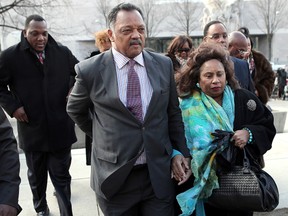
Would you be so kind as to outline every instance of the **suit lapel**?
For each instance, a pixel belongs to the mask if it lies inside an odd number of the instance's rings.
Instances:
[[[106,90],[108,95],[112,98],[119,98],[118,93],[118,88],[117,77],[115,69],[115,64],[113,59],[112,52],[109,51],[109,52],[104,53],[104,55],[102,63],[103,68],[100,69],[100,73],[103,79],[104,86]],[[121,103],[120,99],[119,100]]]
[[[151,55],[144,50],[143,52],[144,60],[145,65],[148,77],[153,90],[152,96],[145,116],[144,122],[147,121],[150,115],[153,110],[154,105],[156,104],[159,99],[161,91],[160,84],[160,74],[159,76],[160,69],[158,63],[153,59]]]
[[[124,112],[128,114],[133,119],[138,122],[136,118],[131,114],[121,101],[119,97],[117,77],[116,73],[114,59],[111,51],[104,53],[104,57],[101,66],[100,72],[103,79],[104,86],[109,96],[109,98],[116,99],[117,103],[118,104],[114,104]],[[160,82],[160,73],[159,75],[160,69],[158,63],[152,58],[150,54],[143,50],[144,61],[147,73],[148,78],[152,87],[153,91],[151,99],[145,116],[144,122],[148,120],[149,116],[153,110],[154,105],[156,104],[159,99],[161,93]]]
[[[111,49],[109,52],[105,52],[104,55],[103,62],[101,65],[104,67],[99,70],[103,79],[104,86],[109,97],[107,98],[111,98],[114,101],[116,101],[115,106],[116,107],[122,110],[122,112],[139,123],[139,122],[133,115],[126,107],[122,102],[119,97],[118,86],[117,77],[114,60]]]

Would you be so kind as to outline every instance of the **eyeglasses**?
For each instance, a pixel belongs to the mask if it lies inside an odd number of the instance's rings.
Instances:
[[[241,56],[247,54],[249,52],[247,50],[243,50],[239,49],[237,50],[238,52]]]
[[[184,52],[188,53],[186,52],[190,52],[191,49],[189,48],[181,48],[183,49],[178,49],[178,51],[179,53]]]
[[[210,37],[208,38],[215,40],[219,40],[221,37],[222,35],[223,39],[226,39],[228,37],[227,34],[228,33],[224,33],[222,34],[213,34],[209,36],[206,37]]]

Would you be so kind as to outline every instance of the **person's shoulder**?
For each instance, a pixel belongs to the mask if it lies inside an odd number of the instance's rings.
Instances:
[[[172,62],[171,61],[170,57],[169,57],[164,54],[150,51],[144,51],[144,58],[145,56],[145,55],[149,55],[153,59],[158,62],[170,62],[168,61]]]
[[[92,51],[89,57],[87,58],[92,57],[96,55],[99,55],[101,52],[98,50],[94,51]]]
[[[17,43],[17,44],[11,46],[7,48],[1,52],[0,51],[0,56],[5,55],[7,55],[16,51],[19,50],[20,44],[21,43]]]
[[[82,68],[87,68],[85,69],[92,67],[94,67],[95,63],[96,64],[98,65],[97,69],[98,68],[101,66],[101,62],[103,62],[107,57],[105,53],[100,53],[100,54],[92,56],[93,57],[87,58],[85,59],[80,61],[77,65]]]
[[[241,59],[234,57],[232,57],[232,61],[236,62],[240,64],[248,64],[246,60]]]
[[[262,52],[255,50],[250,51],[252,52],[254,59],[255,57],[258,58],[256,57],[261,58],[266,58],[263,53],[260,53]]]
[[[271,68],[272,71],[272,67],[271,64],[268,59],[267,59],[265,55],[258,51],[252,50],[253,57],[255,62],[255,64],[266,65],[270,66]]]
[[[258,98],[255,94],[248,90],[243,88],[238,88],[240,89],[237,89],[233,92],[235,92],[235,97],[239,97],[245,99],[243,98],[257,100],[258,102]]]
[[[247,61],[245,60],[239,59],[235,57],[231,57],[231,61],[232,60],[234,64],[234,68],[236,73],[238,73],[242,72],[241,73],[242,76],[243,74],[243,70],[246,71],[246,75],[249,74],[250,74],[249,67],[249,65]],[[239,74],[237,74],[239,75],[241,75]]]
[[[49,48],[53,48],[54,47],[62,51],[70,52],[72,51],[68,48],[69,47],[65,45],[58,41],[56,41],[49,33],[48,41],[46,46]]]
[[[1,64],[12,65],[15,63],[15,58],[19,57],[19,54],[20,56],[22,52],[20,48],[20,44],[16,44],[7,48],[1,52],[0,53]]]
[[[55,39],[50,39],[47,44],[45,50],[45,52],[51,53],[52,55],[56,55],[71,58],[69,59],[74,59],[71,62],[75,63],[74,64],[79,62],[79,61],[72,51],[69,47],[65,45],[60,42],[53,40]]]
[[[56,42],[56,46],[61,50],[66,52],[70,52],[72,51],[68,48],[69,47],[59,42]]]

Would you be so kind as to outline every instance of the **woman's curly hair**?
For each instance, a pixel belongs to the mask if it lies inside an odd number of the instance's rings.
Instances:
[[[234,90],[240,88],[238,82],[235,77],[234,70],[234,66],[232,60],[230,60],[229,52],[221,46],[217,44],[206,42],[202,42],[197,49],[193,51],[190,55],[186,66],[182,69],[180,73],[176,74],[175,77],[178,92],[180,99],[185,97],[190,96],[193,90],[198,89],[195,85],[199,82],[200,76],[200,69],[203,64],[207,61],[212,59],[216,59],[223,64],[226,75],[227,84]]]

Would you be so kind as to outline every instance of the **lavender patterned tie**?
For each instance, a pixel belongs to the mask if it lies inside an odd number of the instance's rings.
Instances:
[[[139,78],[134,68],[134,66],[136,62],[135,61],[131,59],[130,61],[129,59],[128,81],[127,86],[127,107],[138,120],[142,122],[143,120],[142,108],[141,93]]]
[[[39,60],[42,65],[44,62],[43,53],[41,52],[39,52],[38,55]]]

